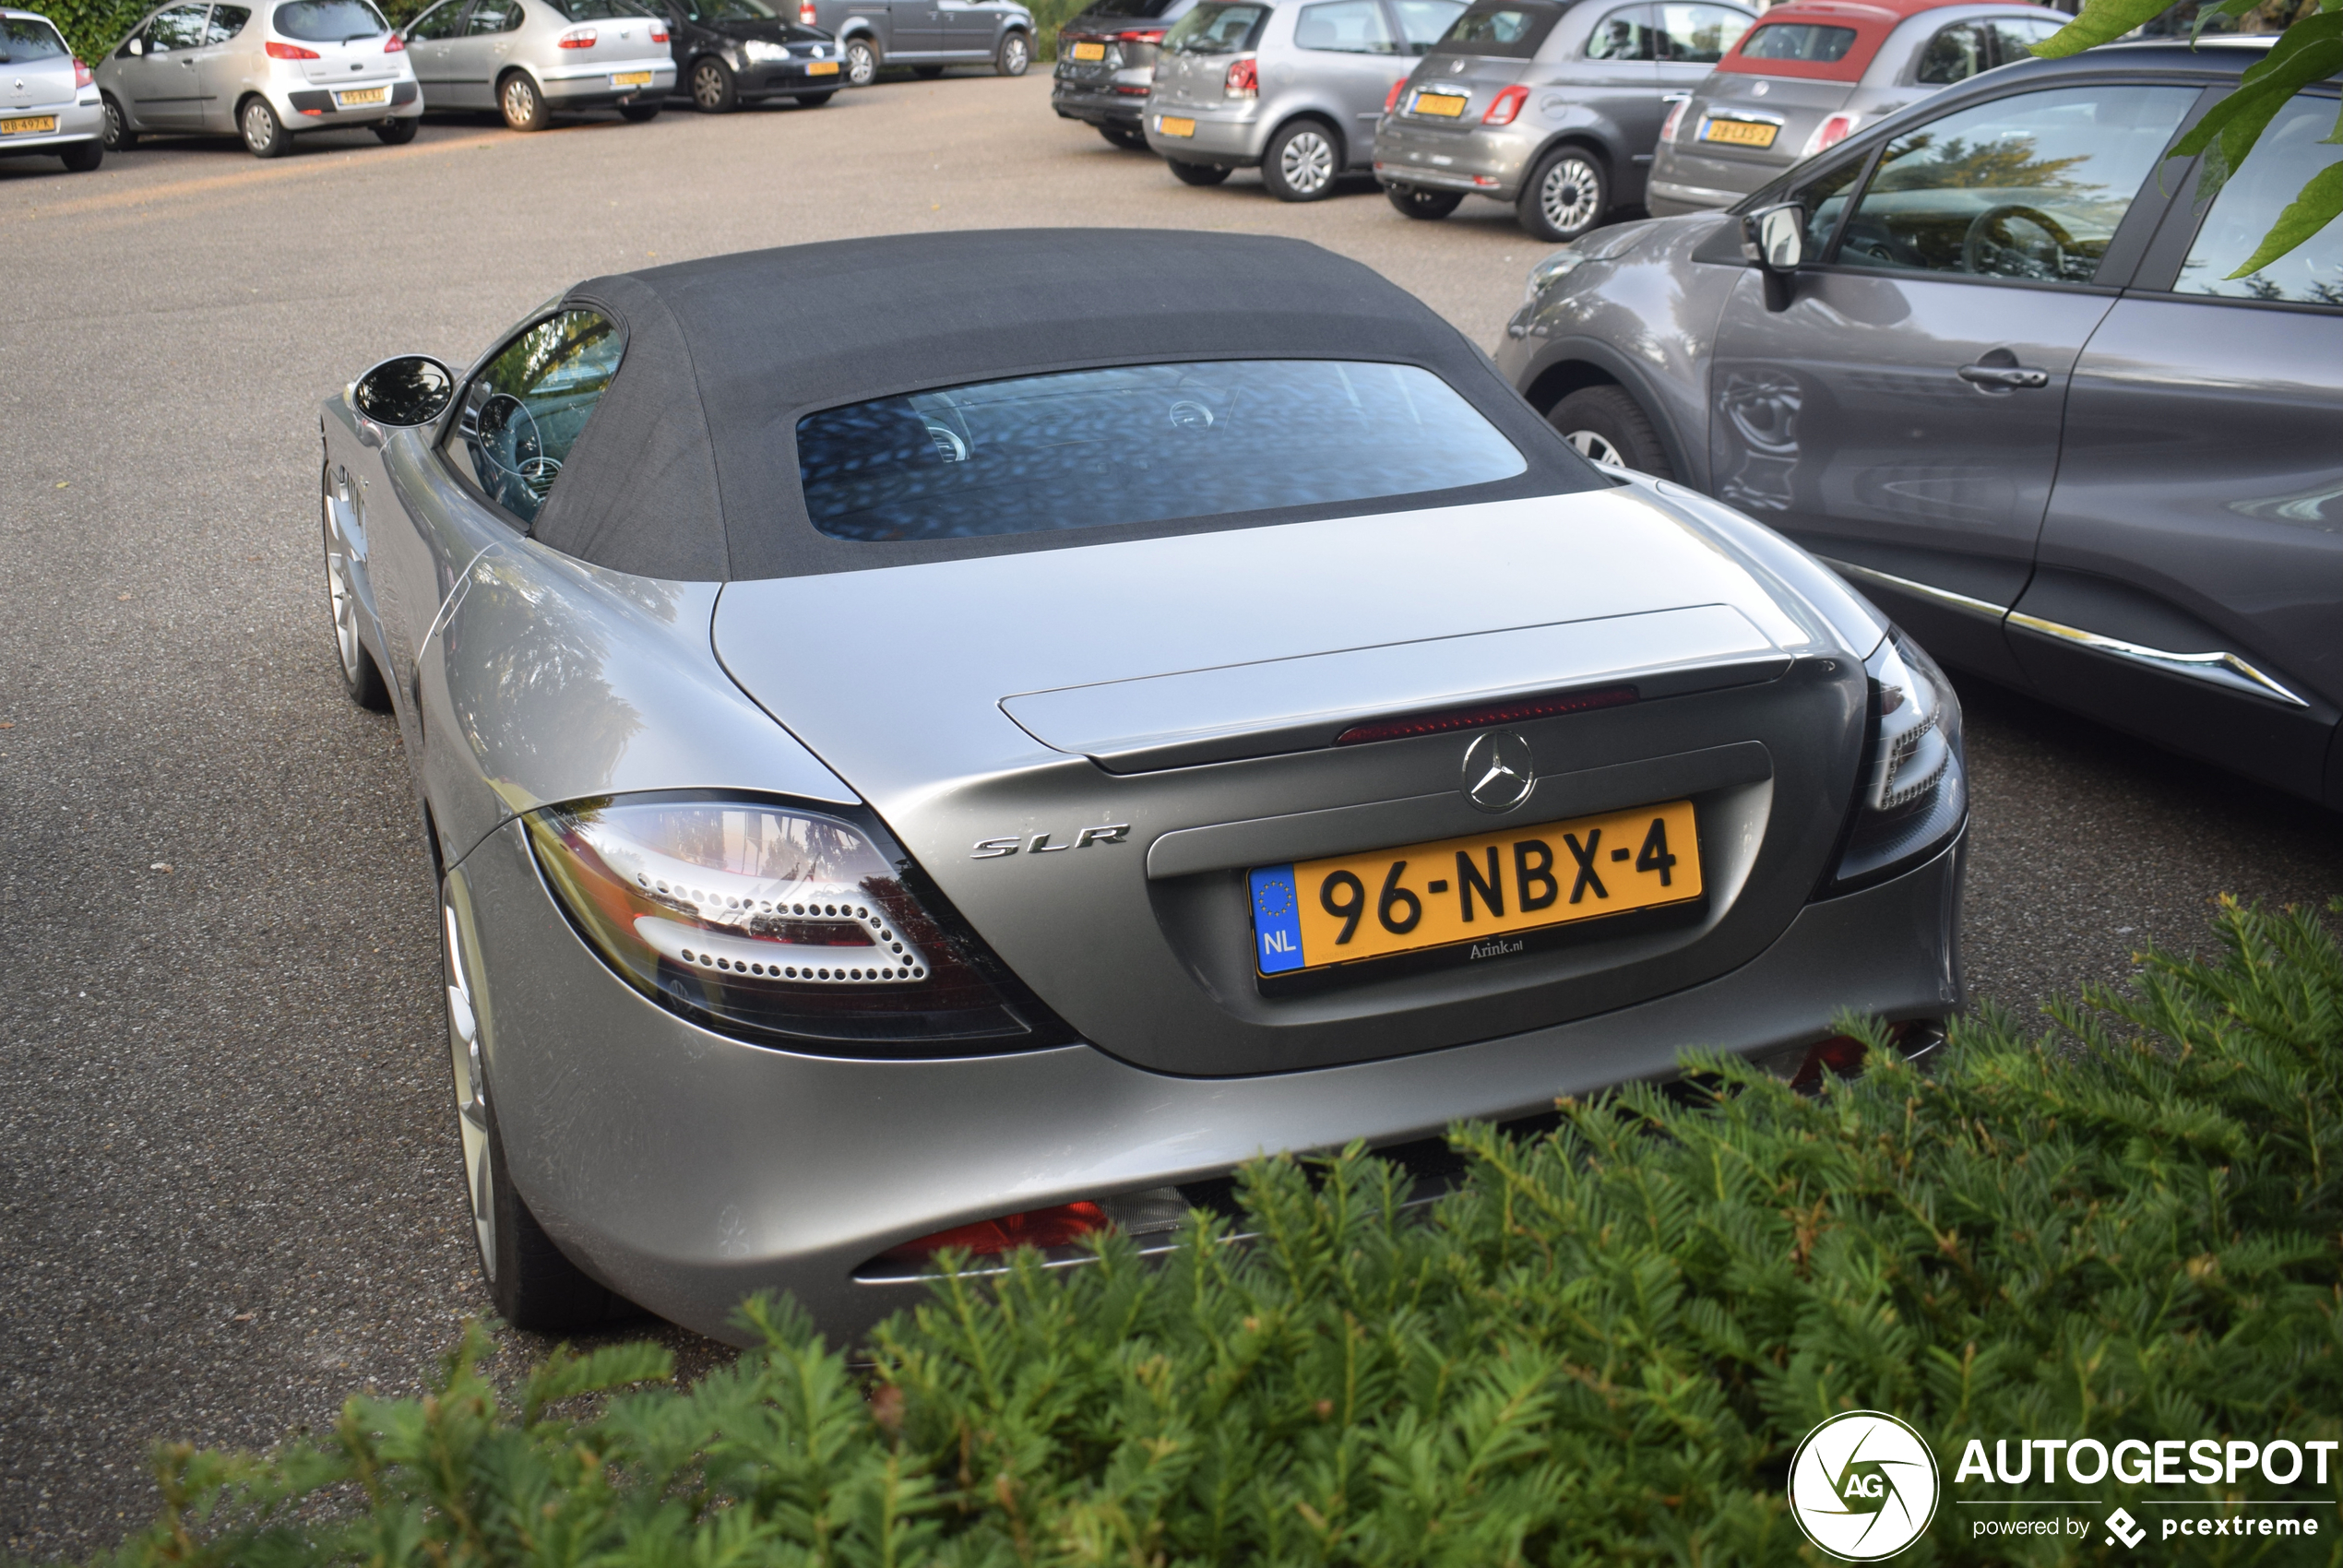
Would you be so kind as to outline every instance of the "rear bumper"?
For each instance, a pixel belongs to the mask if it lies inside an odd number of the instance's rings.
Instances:
[[[729,1314],[748,1292],[791,1291],[836,1339],[856,1336],[889,1312],[924,1299],[922,1283],[861,1283],[854,1271],[891,1244],[974,1218],[1212,1178],[1258,1153],[1421,1139],[1458,1118],[1507,1119],[1549,1109],[1553,1097],[1672,1074],[1681,1049],[1706,1046],[1758,1056],[1822,1039],[1843,1009],[1898,1019],[1945,1017],[1961,1004],[1956,940],[1966,832],[1919,869],[1863,892],[1804,907],[1768,948],[1730,974],[1636,1005],[1528,1033],[1405,1057],[1263,1077],[1199,1079],[1148,1072],[1084,1044],[993,1058],[918,1063],[831,1060],[756,1048],[703,1030],[644,1001],[582,945],[542,886],[517,825],[507,823],[451,872],[447,884],[479,944],[470,962],[494,1099],[515,1182],[563,1250],[628,1299],[696,1331],[738,1340]]]
[[[0,119],[55,114],[57,123],[54,132],[15,135],[0,137],[0,157],[26,155],[53,155],[101,136],[103,127],[102,104],[94,90],[84,89],[82,96],[88,100],[66,104],[0,110]]]
[[[1178,161],[1247,168],[1258,164],[1269,127],[1260,115],[1257,101],[1235,111],[1185,108],[1161,105],[1151,100],[1144,101],[1142,126],[1151,149]],[[1166,137],[1160,130],[1165,116],[1193,120],[1194,135],[1185,137]]]
[[[417,117],[423,112],[418,83],[409,80],[388,84],[391,91],[386,103],[339,106],[332,91],[322,89],[303,89],[285,92],[282,108],[291,111],[285,122],[290,129],[315,128],[331,124],[371,124],[387,118]]]
[[[1148,72],[1136,71],[1092,84],[1061,77],[1054,81],[1051,103],[1057,116],[1096,125],[1110,124],[1136,129],[1141,126],[1146,108]]]
[[[1376,137],[1374,172],[1383,184],[1471,193],[1512,202],[1518,195],[1540,141],[1535,132],[1485,129],[1463,134],[1421,130],[1386,117]]]
[[[1778,164],[1723,159],[1687,153],[1673,146],[1661,149],[1656,160],[1649,185],[1647,206],[1654,216],[1669,216],[1729,208],[1789,168],[1794,160],[1786,159]]]
[[[547,104],[566,109],[610,106],[651,98],[664,98],[673,89],[677,77],[672,59],[651,63],[641,62],[602,66],[595,70],[541,79],[541,88]],[[613,74],[628,74],[648,70],[652,78],[648,83],[628,87],[612,86]]]

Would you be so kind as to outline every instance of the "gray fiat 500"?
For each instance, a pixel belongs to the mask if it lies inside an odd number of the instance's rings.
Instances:
[[[2333,164],[2338,88],[2333,82],[2278,106],[2261,144],[2206,203],[2199,167],[2164,156],[2182,125],[2226,95],[2267,43],[2124,44],[2004,67],[1932,98],[1789,172],[1737,209],[1617,226],[1540,262],[1499,362],[1568,440],[1591,455],[1676,479],[1766,520],[1835,565],[1947,661],[2313,800],[2343,801],[2343,221],[2246,278],[2231,279],[2306,184]],[[1768,266],[1744,254],[1743,218],[1760,227]]]
[[[40,14],[0,8],[0,157],[36,154],[60,157],[68,172],[87,172],[100,167],[102,159],[103,110],[90,70],[74,56],[55,27]]]
[[[442,0],[404,30],[414,67],[433,109],[496,109],[513,130],[530,133],[550,126],[553,113],[613,108],[630,122],[654,118],[677,81],[668,20],[641,0]]]
[[[1523,229],[1540,239],[1566,240],[1600,225],[1616,207],[1643,201],[1647,170],[1671,100],[1685,96],[1752,23],[1754,11],[1704,0],[1655,0],[1617,6],[1600,0],[1476,0],[1390,101],[1379,129],[1374,172],[1397,208],[1414,219],[1444,219],[1469,194],[1514,204]]]
[[[416,77],[399,39],[369,0],[265,0],[255,6],[184,0],[147,15],[96,68],[109,148],[125,151],[143,135],[161,133],[234,133],[256,157],[273,158],[288,150],[294,134],[321,129],[370,127],[385,144],[410,142],[423,107]]]
[[[1671,113],[1659,138],[1647,200],[1648,210],[1660,216],[1728,206],[1773,179],[1797,160],[1826,150],[1860,127],[1992,67],[2032,58],[2030,47],[2055,33],[2069,18],[2049,7],[2026,5],[1942,5],[1924,0],[1800,0],[1775,7]]]
[[[1218,184],[1237,168],[1259,167],[1265,187],[1282,201],[1314,201],[1332,195],[1343,172],[1371,166],[1381,110],[1418,56],[1445,33],[1465,6],[1457,0],[1207,0],[1175,24],[1161,44],[1147,104],[1145,132],[1148,145],[1166,158],[1174,174],[1191,185]]]
[[[1833,1016],[1861,1008],[1924,1051],[1962,999],[1956,956],[1967,814],[1958,707],[1936,669],[1826,569],[1727,506],[1575,454],[1455,327],[1364,267],[1293,241],[1229,234],[1053,230],[904,235],[720,257],[585,281],[527,313],[463,371],[418,355],[385,362],[324,406],[321,520],[339,670],[354,698],[393,709],[422,806],[450,1028],[449,1167],[463,1170],[497,1312],[529,1328],[588,1322],[623,1299],[721,1336],[743,1294],[788,1289],[840,1337],[922,1296],[937,1267],[995,1270],[1020,1245],[1072,1266],[1103,1230],[1167,1250],[1256,1152],[1368,1146],[1437,1161],[1449,1121],[1548,1113],[1555,1097],[1674,1074],[1688,1045],[1739,1052],[1794,1074],[1852,1063]]]

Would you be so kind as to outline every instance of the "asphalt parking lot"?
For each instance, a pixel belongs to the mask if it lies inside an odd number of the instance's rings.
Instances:
[[[1372,265],[1492,345],[1540,248],[1487,202],[1438,225],[1407,221],[1365,185],[1317,207],[1279,206],[1248,175],[1204,191],[1048,113],[1044,73],[1017,81],[969,76],[844,93],[827,108],[581,125],[524,138],[488,120],[433,122],[405,148],[340,133],[262,164],[225,141],[160,143],[72,177],[50,160],[0,162],[0,1547],[32,1558],[83,1554],[115,1540],[152,1509],[141,1455],[159,1438],[253,1445],[327,1420],[351,1389],[411,1390],[485,1298],[475,1278],[447,1079],[431,888],[393,723],[346,703],[335,676],[317,552],[315,404],[375,359],[417,348],[466,361],[499,328],[578,278],[728,250],[924,228],[1076,224],[1231,229],[1308,237]],[[1976,799],[1967,956],[1977,993],[2023,1010],[2046,992],[2128,977],[2139,946],[2196,944],[2216,895],[2299,903],[2343,892],[2337,818],[1985,686],[1966,687]],[[694,1365],[719,1352],[669,1330]]]

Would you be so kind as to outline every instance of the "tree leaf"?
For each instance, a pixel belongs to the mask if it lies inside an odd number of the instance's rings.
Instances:
[[[2343,214],[2343,161],[2338,161],[2313,177],[2296,198],[2280,214],[2275,225],[2253,255],[2230,277],[2242,279],[2292,251]]]
[[[2080,14],[2055,34],[2032,49],[2040,57],[2064,57],[2113,40],[2156,18],[2170,4],[2170,0],[2087,0]]]
[[[2258,6],[2262,0],[2224,0],[2221,5],[2209,8],[2200,7],[2192,27],[2190,42],[2192,48],[2195,46],[2205,29],[2215,17],[2226,15],[2234,18],[2242,17]]]

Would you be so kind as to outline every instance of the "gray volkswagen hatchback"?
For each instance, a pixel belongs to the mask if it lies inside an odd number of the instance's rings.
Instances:
[[[1754,13],[1738,6],[1690,0],[1606,5],[1598,0],[1477,0],[1386,102],[1374,170],[1396,208],[1412,218],[1444,219],[1470,193],[1516,204],[1522,227],[1541,239],[1566,240],[1600,226],[1618,205],[1641,203],[1652,151],[1671,101],[1686,97],[1749,27]]]
[[[1769,523],[1836,566],[1945,661],[2301,795],[2343,808],[2343,220],[2248,278],[2230,279],[2313,175],[2331,164],[2339,86],[2330,81],[2279,108],[2253,155],[2212,195],[2195,165],[2165,158],[2179,129],[2230,91],[2268,41],[2113,45],[2068,61],[2017,63],[1948,89],[1798,167],[1733,209],[1616,227],[1540,262],[1499,356],[1515,385],[1581,450],[1677,479]],[[1761,226],[1773,215],[1766,267],[1744,252],[1743,219]]]

